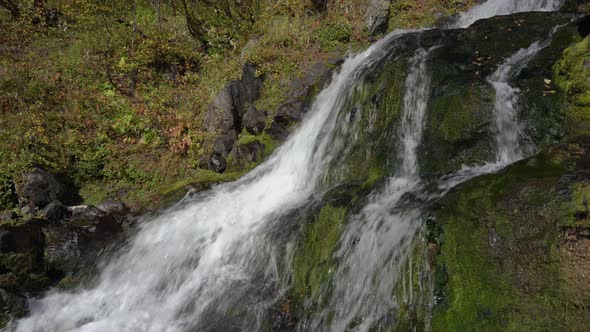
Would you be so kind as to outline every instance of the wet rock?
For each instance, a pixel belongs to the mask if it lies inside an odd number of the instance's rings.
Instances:
[[[303,79],[293,79],[289,84],[289,90],[286,96],[286,100],[278,107],[270,127],[265,130],[273,139],[284,140],[288,135],[288,128],[294,123],[301,121],[304,115],[308,110],[313,100],[314,95],[322,89],[325,85],[329,83],[334,69],[344,62],[341,58],[335,58],[326,62],[319,62],[311,66]]]
[[[71,214],[70,218],[43,229],[46,238],[45,257],[51,269],[55,275],[63,276],[75,274],[95,264],[98,256],[124,233],[120,222],[114,216],[123,214],[129,209],[120,202],[108,202],[102,205],[102,209],[89,205],[75,206],[69,208]]]
[[[256,135],[260,134],[264,130],[266,123],[267,112],[261,110],[257,110],[253,105],[244,115],[242,120],[244,128],[250,133]]]
[[[258,141],[255,141],[244,144],[237,144],[234,146],[230,155],[232,161],[232,165],[244,167],[251,163],[258,162],[262,157],[262,153],[264,150],[264,145]]]
[[[4,254],[14,252],[26,252],[37,249],[42,249],[44,241],[40,226],[30,225],[20,225],[16,226],[0,227],[0,253]]]
[[[325,62],[319,62],[311,66],[309,70],[308,70],[304,79],[304,84],[311,86],[317,84],[320,89],[326,84],[329,83],[333,70],[336,67],[343,63],[343,60],[340,58],[336,58]]]
[[[367,10],[366,19],[365,18],[366,25],[370,34],[373,35],[386,31],[389,16],[389,12],[391,1],[389,0],[372,0]]]
[[[42,214],[48,221],[53,222],[59,221],[69,217],[69,212],[68,208],[59,201],[55,200],[43,209]]]
[[[16,189],[20,206],[23,207],[29,207],[30,209],[43,208],[52,202],[61,199],[63,195],[63,185],[58,182],[55,177],[46,171],[37,167],[31,171],[23,174],[20,182],[16,184]]]
[[[47,280],[44,276],[45,271],[44,254],[45,238],[40,226],[35,219],[27,223],[22,223],[17,225],[7,224],[0,226],[0,288],[8,289],[18,291],[33,291],[41,289],[47,285]]]
[[[124,202],[120,201],[109,200],[98,206],[98,210],[99,209],[110,215],[117,216],[124,216],[130,213],[130,209],[129,208]]]

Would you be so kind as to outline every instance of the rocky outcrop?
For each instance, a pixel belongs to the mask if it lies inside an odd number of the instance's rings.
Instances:
[[[0,317],[0,324],[26,313],[26,302],[20,294],[33,295],[65,280],[74,282],[97,262],[98,256],[115,242],[124,232],[124,226],[129,209],[123,202],[109,201],[98,207],[88,205],[76,206],[66,206],[56,199],[68,196],[64,191],[65,185],[59,182],[56,177],[41,169],[37,168],[24,174],[18,190],[19,199],[22,205],[21,214],[11,211],[3,213],[0,219],[0,303],[3,307]]]
[[[366,22],[366,26],[370,34],[373,35],[387,31],[387,24],[389,17],[390,8],[391,0],[371,0],[367,10],[365,22]]]
[[[304,78],[291,80],[284,102],[278,106],[271,121],[268,121],[268,112],[256,108],[253,104],[259,96],[262,85],[262,79],[255,76],[255,67],[248,63],[244,66],[242,80],[230,82],[221,90],[209,108],[205,117],[205,124],[209,132],[218,134],[211,143],[211,153],[202,157],[199,161],[200,167],[222,173],[232,166],[243,167],[247,164],[260,161],[262,157],[261,153],[265,148],[265,144],[259,142],[243,146],[237,142],[238,135],[244,129],[252,135],[261,135],[265,133],[273,139],[282,141],[287,138],[291,126],[300,121],[308,110],[314,97],[330,80],[333,70],[343,62],[338,58],[325,62],[319,62],[310,67]]]
[[[64,190],[64,186],[56,180],[55,176],[40,168],[36,167],[29,172],[23,173],[21,178],[16,185],[16,190],[18,197],[19,205],[23,208],[27,208],[31,210],[41,209],[56,200],[60,200],[63,198]]]
[[[70,212],[68,208],[59,201],[54,201],[46,206],[41,213],[45,219],[51,222],[55,222],[66,218],[70,216]]]
[[[266,111],[255,109],[257,107],[251,106],[249,110],[244,114],[243,119],[243,125],[246,130],[253,135],[257,135],[262,133],[266,125],[267,112]]]
[[[242,116],[246,111],[245,106],[254,102],[259,96],[262,85],[262,78],[256,76],[256,68],[251,63],[246,63],[243,68],[242,78],[240,80],[227,83],[214,100],[207,110],[205,117],[205,125],[207,130],[211,132],[219,132],[222,134],[227,134],[231,131],[238,133],[242,127],[241,120]]]
[[[243,68],[242,78],[237,81],[233,81],[226,84],[216,97],[208,109],[205,116],[205,125],[208,132],[216,134],[221,134],[213,141],[213,154],[205,157],[200,162],[201,167],[219,172],[225,171],[226,167],[226,158],[243,127],[242,123],[242,119],[247,110],[247,105],[250,105],[258,99],[262,86],[262,78],[256,76],[256,69],[253,64],[246,63]]]

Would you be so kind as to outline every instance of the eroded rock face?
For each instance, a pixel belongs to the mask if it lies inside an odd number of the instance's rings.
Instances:
[[[258,99],[262,86],[262,78],[256,76],[256,69],[254,65],[250,63],[246,63],[243,68],[242,78],[237,81],[233,81],[226,84],[216,97],[208,109],[205,116],[205,125],[208,132],[220,134],[213,142],[213,155],[204,157],[200,162],[200,166],[217,172],[224,172],[227,167],[226,158],[237,138],[237,133],[241,132],[243,125],[243,118],[248,109],[247,106],[253,103]]]
[[[42,209],[53,201],[62,199],[64,188],[62,184],[58,182],[54,176],[41,168],[34,168],[32,171],[22,174],[22,179],[17,183],[16,188],[20,207],[27,207],[32,210],[37,209]]]
[[[244,64],[242,77],[240,80],[227,83],[217,96],[209,107],[205,116],[205,125],[208,131],[213,132],[219,131],[222,134],[228,134],[230,130],[241,131],[242,126],[241,121],[242,115],[247,111],[245,106],[254,102],[259,97],[262,86],[262,78],[256,76],[256,68],[251,63]]]

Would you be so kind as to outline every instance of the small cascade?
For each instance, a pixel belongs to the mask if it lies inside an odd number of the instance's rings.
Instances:
[[[497,163],[506,165],[523,158],[525,149],[521,144],[521,128],[518,118],[518,97],[520,90],[510,85],[510,80],[520,73],[520,72],[530,60],[550,43],[551,38],[541,42],[535,42],[527,48],[520,50],[506,60],[487,80],[493,85],[496,93],[494,107],[494,114],[496,130],[497,156],[496,161]]]
[[[451,25],[454,27],[459,27],[464,28],[469,26],[479,20],[496,16],[512,14],[521,12],[542,11],[557,11],[562,5],[564,0],[496,0],[494,1],[487,1],[479,5],[464,13],[460,13],[458,20]]]
[[[430,89],[430,79],[427,64],[430,52],[421,48],[410,60],[409,71],[406,78],[402,112],[402,119],[398,134],[400,145],[398,156],[401,165],[399,173],[389,180],[384,190],[373,195],[360,214],[351,217],[341,241],[341,248],[336,252],[336,256],[341,262],[334,276],[334,290],[328,310],[320,313],[311,321],[299,327],[304,330],[322,330],[327,328],[334,331],[343,331],[353,322],[360,330],[366,330],[396,306],[396,300],[391,297],[402,266],[411,247],[413,235],[419,226],[419,210],[400,210],[396,208],[405,194],[419,190],[421,185],[417,160],[417,151],[421,141]],[[327,316],[333,317],[328,321]]]

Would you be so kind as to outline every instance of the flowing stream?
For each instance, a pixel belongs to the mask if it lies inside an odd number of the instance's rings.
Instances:
[[[292,243],[273,240],[271,230],[282,227],[287,215],[306,204],[316,192],[331,161],[346,151],[346,144],[340,144],[336,134],[347,130],[339,114],[356,88],[384,57],[391,56],[399,37],[412,32],[397,31],[377,42],[365,51],[347,59],[325,89],[318,95],[304,122],[269,159],[238,181],[218,186],[203,194],[187,199],[156,217],[144,221],[128,244],[100,267],[100,274],[93,285],[85,289],[52,292],[42,299],[31,302],[29,316],[13,324],[9,329],[19,331],[169,331],[214,330],[222,326],[232,330],[257,330],[268,310],[291,286],[289,280]],[[519,147],[518,90],[510,85],[510,81],[549,41],[537,42],[508,58],[488,80],[496,90],[495,115],[497,158],[484,166],[465,167],[456,173],[439,178],[435,189],[427,189],[421,176],[418,154],[422,141],[431,86],[429,63],[436,48],[418,49],[410,59],[404,86],[401,122],[395,136],[399,143],[396,154],[398,168],[381,188],[370,194],[366,204],[359,212],[349,216],[335,256],[339,262],[328,291],[319,294],[328,305],[299,323],[298,330],[324,330],[341,331],[350,326],[362,332],[386,324],[401,302],[412,303],[420,290],[413,289],[404,270],[416,235],[422,226],[424,210],[420,202],[436,199],[458,184],[481,174],[493,172],[525,156],[526,150]],[[496,15],[535,10],[548,11],[558,9],[560,1],[491,0],[463,14],[455,25],[464,28],[479,19]],[[214,325],[229,312],[241,312],[239,321]],[[394,296],[398,282],[403,286],[401,297]]]

